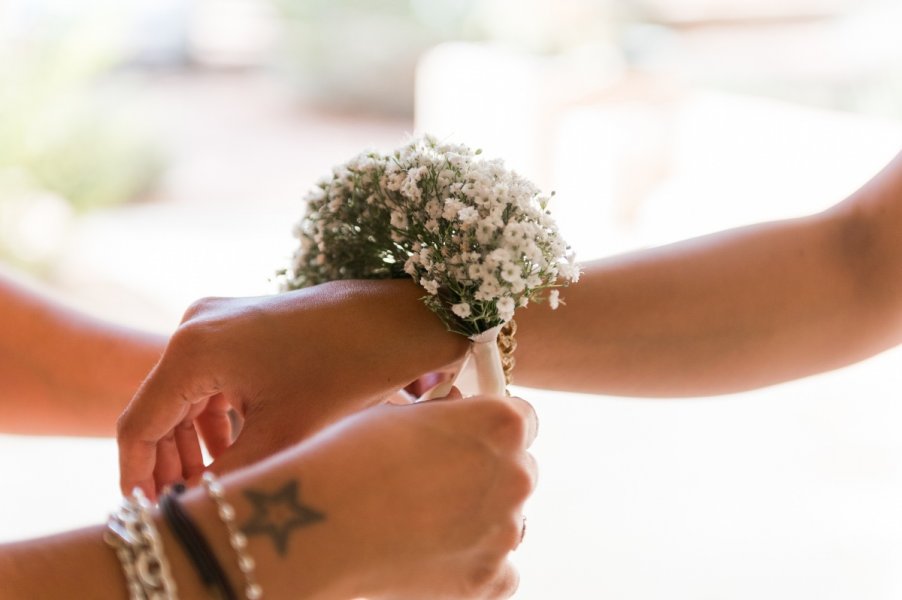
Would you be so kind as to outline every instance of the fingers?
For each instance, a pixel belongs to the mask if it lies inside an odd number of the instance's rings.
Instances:
[[[530,447],[536,438],[538,430],[538,420],[535,411],[531,405],[522,398],[482,396],[469,398],[458,406],[459,414],[467,415],[472,423],[471,427],[480,432],[480,438],[502,453],[524,450]]]
[[[488,559],[474,569],[473,569],[469,578],[470,585],[464,594],[465,597],[483,600],[501,600],[509,598],[515,594],[519,585],[519,574],[516,568],[507,560],[503,560],[499,563],[493,564],[494,560]]]
[[[233,440],[233,432],[230,414],[231,406],[223,394],[217,394],[210,398],[204,411],[199,414],[195,420],[195,425],[202,438],[207,449],[213,459],[220,457],[230,446]]]
[[[156,498],[154,478],[167,479],[175,473],[177,467],[181,471],[174,431],[177,425],[185,420],[193,404],[202,401],[216,392],[212,386],[190,385],[175,378],[175,373],[170,371],[165,358],[151,373],[117,423],[117,437],[120,465],[120,483],[123,493],[129,494],[137,485],[151,498]],[[163,461],[158,469],[157,459]]]
[[[162,438],[157,444],[157,455],[154,470],[154,482],[158,491],[169,485],[186,480],[190,475],[203,470],[203,459],[197,434],[192,421],[204,408],[204,403],[199,403],[191,406],[188,413],[181,423],[176,426],[174,430]]]
[[[193,421],[188,420],[177,426],[175,433],[175,441],[182,468],[181,481],[190,481],[201,475],[205,467],[198,434]]]
[[[488,598],[492,600],[498,600],[510,598],[515,594],[519,586],[520,579],[518,571],[509,561],[505,561],[502,569],[489,590]]]
[[[521,460],[521,466],[529,481],[529,486],[530,491],[535,489],[536,485],[538,484],[539,474],[539,470],[537,461],[533,455],[528,452],[523,452]]]
[[[163,488],[170,483],[181,481],[182,471],[182,464],[179,455],[174,432],[171,432],[157,442],[155,467],[153,473],[155,487],[154,492]]]
[[[215,401],[198,403],[192,406],[187,416],[172,431],[156,443],[156,456],[152,481],[157,492],[172,484],[197,480],[205,469],[199,434],[195,424],[199,422],[204,423],[207,439],[213,440],[214,450],[216,457],[229,446],[231,425],[228,415],[228,410],[223,408],[221,397]]]
[[[537,414],[534,408],[530,403],[519,397],[509,397],[505,399],[520,415],[523,419],[525,426],[524,446],[528,448],[533,444],[538,434],[539,427]]]

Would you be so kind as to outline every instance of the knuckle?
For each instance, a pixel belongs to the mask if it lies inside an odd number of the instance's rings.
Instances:
[[[522,529],[522,520],[518,512],[518,516],[510,515],[499,528],[497,536],[498,549],[503,552],[509,551],[517,546],[520,541]]]
[[[522,464],[518,464],[513,467],[509,485],[510,491],[515,500],[522,501],[529,497],[533,491],[535,486],[535,477],[532,471]]]
[[[467,598],[476,598],[494,600],[512,597],[519,585],[519,576],[517,571],[506,559],[506,552],[498,556],[494,556],[484,561],[471,570],[467,579],[463,596]]]
[[[191,320],[210,311],[218,302],[221,299],[217,297],[203,297],[191,303],[184,313],[182,321],[183,323]]]
[[[487,403],[486,418],[490,434],[501,445],[517,446],[524,443],[527,431],[527,427],[522,416],[509,404],[502,400],[494,400]]]
[[[504,569],[500,577],[497,578],[493,587],[489,592],[489,598],[493,600],[498,599],[503,599],[512,597],[516,592],[519,586],[519,572],[512,566],[508,566],[508,568]]]
[[[165,359],[172,359],[172,355],[180,356],[193,353],[199,350],[200,346],[205,343],[209,332],[207,328],[201,322],[195,321],[189,321],[181,324],[176,330],[171,337],[163,357]]]
[[[464,584],[464,597],[471,598],[479,598],[486,597],[487,593],[495,586],[495,581],[500,573],[502,563],[500,559],[493,559],[489,560],[484,560],[470,569],[466,577]]]

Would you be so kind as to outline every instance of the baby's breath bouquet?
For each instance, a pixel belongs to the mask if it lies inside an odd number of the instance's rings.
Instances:
[[[464,145],[442,143],[430,136],[415,139],[389,155],[368,151],[333,169],[332,175],[321,179],[307,197],[307,213],[294,231],[301,244],[284,276],[284,289],[296,289],[338,279],[411,278],[426,291],[422,301],[441,318],[448,328],[473,340],[473,352],[481,393],[503,393],[505,386],[496,340],[501,327],[513,319],[516,308],[547,298],[552,309],[559,305],[558,287],[577,281],[580,272],[547,209],[548,200],[532,183],[504,167],[502,160],[488,160]]]

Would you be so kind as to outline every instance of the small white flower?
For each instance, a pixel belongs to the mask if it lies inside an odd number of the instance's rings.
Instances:
[[[315,186],[303,199],[304,201],[310,203],[317,202],[325,199],[326,193],[322,186]]]
[[[450,198],[445,201],[442,217],[446,220],[450,221],[454,220],[458,213],[464,206],[457,198]]]
[[[561,277],[573,283],[578,282],[581,274],[581,270],[579,266],[570,262],[565,263],[558,264],[558,271]]]
[[[422,264],[424,268],[428,269],[432,268],[433,264],[432,256],[433,252],[431,248],[423,248],[419,253],[419,260],[420,264]]]
[[[424,277],[420,279],[420,285],[431,295],[437,295],[439,287],[439,283],[434,280],[430,280]]]
[[[512,262],[506,262],[502,264],[501,273],[501,278],[510,283],[516,283],[522,281],[521,270],[518,265]]]
[[[471,306],[467,303],[459,303],[452,306],[452,311],[459,317],[464,319],[470,316],[471,312]]]
[[[541,248],[534,244],[530,244],[521,249],[524,259],[538,265],[542,265],[547,264]]]
[[[467,267],[467,271],[468,277],[472,280],[476,281],[480,281],[484,278],[486,274],[486,270],[484,266],[480,264],[470,263]]]
[[[552,310],[557,310],[561,303],[559,295],[559,289],[554,289],[549,292],[548,299],[549,305]]]
[[[540,286],[542,282],[542,278],[538,274],[534,273],[528,276],[526,280],[526,286],[530,288],[536,288]]]
[[[489,274],[485,276],[476,294],[476,299],[486,301],[493,301],[500,295],[501,287],[498,281],[494,276]]]
[[[467,278],[467,274],[464,268],[460,266],[453,266],[448,269],[448,275],[452,280],[460,282],[465,282]]]
[[[415,184],[409,183],[405,183],[399,191],[404,196],[410,200],[417,202],[421,199],[422,193],[419,187]]]
[[[503,265],[508,263],[513,260],[513,254],[508,248],[498,248],[489,253],[487,259],[487,263],[498,265]]]
[[[469,225],[475,223],[479,219],[479,215],[478,211],[475,207],[469,206],[465,206],[459,210],[457,216],[461,223]]]
[[[408,221],[408,216],[402,212],[396,211],[391,214],[390,218],[390,222],[393,227],[404,230],[408,229],[409,224]]]
[[[492,241],[496,234],[497,230],[491,222],[487,221],[482,221],[477,225],[476,232],[476,237],[478,242],[483,245],[487,245]]]
[[[334,212],[338,212],[342,207],[344,203],[344,200],[342,196],[334,196],[330,201],[328,207],[330,211]]]
[[[512,298],[508,296],[506,296],[499,299],[496,305],[498,311],[498,315],[504,322],[510,321],[513,317],[515,308],[515,304]]]
[[[454,172],[449,169],[443,169],[439,174],[437,180],[438,185],[442,187],[447,187],[453,180],[454,176]]]
[[[442,204],[436,199],[431,199],[426,203],[425,208],[426,213],[430,219],[437,219],[441,217],[442,211]]]
[[[500,206],[495,206],[491,211],[488,218],[489,222],[491,222],[496,229],[501,229],[504,225],[503,215],[504,213],[504,207]]]
[[[517,242],[525,238],[525,228],[524,224],[517,222],[510,222],[505,227],[503,231],[503,237],[508,243]]]

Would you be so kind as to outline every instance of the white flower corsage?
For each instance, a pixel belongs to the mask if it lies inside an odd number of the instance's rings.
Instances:
[[[449,329],[472,339],[480,393],[503,394],[505,383],[496,341],[500,327],[512,320],[516,309],[547,298],[552,309],[560,303],[557,288],[578,280],[580,271],[547,208],[548,200],[531,182],[504,167],[502,160],[489,160],[464,145],[442,143],[429,135],[415,139],[389,155],[368,151],[333,169],[331,175],[320,180],[306,198],[308,210],[294,231],[301,243],[284,275],[284,289],[296,289],[338,279],[411,278],[426,291],[422,301],[441,318]]]

